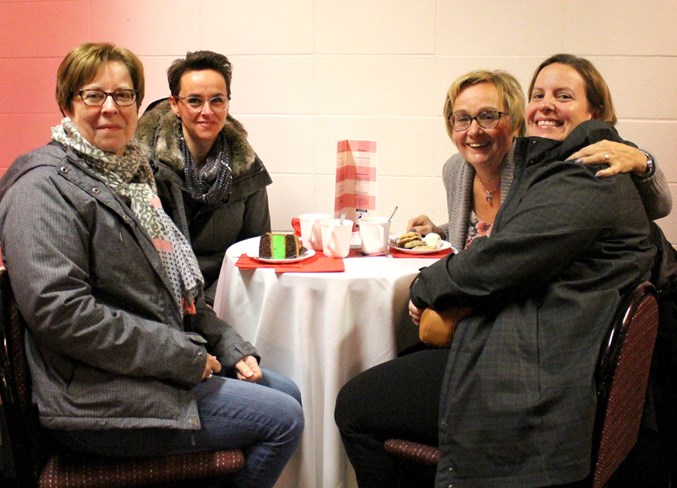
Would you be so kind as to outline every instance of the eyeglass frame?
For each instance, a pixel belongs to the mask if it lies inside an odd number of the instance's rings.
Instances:
[[[217,95],[208,99],[204,99],[196,95],[189,95],[184,97],[178,96],[173,96],[173,98],[177,99],[184,102],[188,108],[196,113],[198,113],[204,109],[205,104],[209,104],[210,109],[214,112],[221,113],[225,112],[228,108],[231,97],[230,93],[224,97],[223,95]],[[215,110],[211,102],[216,98],[225,98],[226,100],[223,110]],[[199,108],[192,107],[192,106],[184,100],[189,98],[194,98],[202,100],[202,102]]]
[[[86,106],[95,107],[100,107],[105,105],[107,98],[111,97],[116,105],[121,107],[125,107],[134,105],[138,97],[138,90],[130,89],[124,89],[116,90],[112,92],[108,92],[103,90],[93,89],[83,89],[76,92]],[[86,92],[93,92],[100,93],[104,94],[104,98],[100,104],[91,104],[86,101],[83,95]],[[127,104],[120,104],[116,99],[116,95],[122,92],[132,93],[132,98],[131,103]]]
[[[481,112],[475,116],[471,116],[466,114],[459,115],[460,116],[467,117],[470,119],[467,127],[459,129],[456,128],[452,119],[458,115],[454,114],[453,114],[448,117],[448,120],[452,128],[456,132],[460,132],[467,131],[471,126],[473,121],[476,121],[479,127],[486,130],[493,129],[500,123],[500,119],[504,116],[509,114],[506,112],[496,111],[490,110],[486,110]],[[498,118],[495,120],[495,124],[489,127],[485,127],[480,121],[479,117],[484,114],[498,114]]]

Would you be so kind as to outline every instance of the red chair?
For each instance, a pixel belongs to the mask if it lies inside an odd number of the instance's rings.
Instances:
[[[400,439],[389,439],[384,442],[385,449],[389,454],[414,463],[425,466],[436,467],[439,462],[440,456],[439,448],[432,446],[404,440]]]
[[[94,488],[145,486],[169,486],[186,487],[195,484],[203,487],[210,482],[226,487],[228,475],[243,469],[245,461],[244,454],[240,449],[153,457],[123,458],[96,456],[65,451],[49,444],[40,427],[37,408],[31,401],[31,384],[24,348],[24,337],[25,323],[15,304],[7,272],[0,268],[0,397],[6,424],[6,434],[3,438],[3,449],[9,441],[16,485],[20,488]]]
[[[646,395],[649,375],[658,326],[659,313],[655,287],[650,283],[646,282],[638,286],[627,299],[602,348],[596,373],[598,407],[593,441],[592,488],[603,488],[637,442]]]
[[[593,440],[593,449],[591,462],[590,485],[594,488],[603,488],[626,457],[637,441],[645,400],[653,352],[658,326],[658,307],[655,287],[649,282],[643,282],[625,297],[601,350],[595,375],[598,401]],[[438,464],[440,456],[439,448],[400,439],[388,439],[383,446],[389,454],[404,460],[433,468]]]

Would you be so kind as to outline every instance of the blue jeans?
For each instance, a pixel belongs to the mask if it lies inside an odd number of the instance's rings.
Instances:
[[[221,449],[244,448],[246,461],[244,469],[233,476],[234,487],[272,487],[300,442],[304,424],[300,393],[297,386],[287,377],[262,368],[263,380],[258,383],[250,383],[231,378],[216,376],[200,383],[193,389],[198,406],[201,423],[201,430],[155,429],[118,429],[95,431],[51,431],[58,442],[75,451],[114,456],[164,455]]]

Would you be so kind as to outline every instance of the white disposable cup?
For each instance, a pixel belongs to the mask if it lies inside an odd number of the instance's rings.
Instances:
[[[353,224],[352,220],[344,220],[342,224],[340,219],[325,219],[320,221],[323,245],[322,249],[325,256],[335,258],[343,258],[347,257],[350,251],[350,242],[352,234],[352,230]]]
[[[332,217],[328,214],[320,213],[308,213],[299,215],[299,220],[301,228],[301,235],[304,247],[314,250],[319,251],[323,250],[322,243],[322,237],[320,221]]]
[[[358,220],[359,224],[361,241],[361,249],[364,254],[373,255],[386,254],[388,249],[388,242],[390,222],[386,217],[365,217]]]

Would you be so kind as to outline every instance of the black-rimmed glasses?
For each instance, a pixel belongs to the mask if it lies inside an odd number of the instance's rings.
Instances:
[[[196,112],[201,111],[206,102],[213,112],[223,112],[228,108],[229,97],[219,95],[206,100],[197,96],[189,96],[183,97],[175,97],[182,101],[191,109]]]
[[[78,91],[78,93],[85,105],[92,106],[103,106],[108,96],[112,98],[116,105],[121,106],[129,106],[135,103],[137,97],[137,93],[135,90],[127,89],[117,90],[113,92],[108,92],[100,90],[88,89]]]
[[[473,120],[476,120],[479,126],[484,129],[491,129],[497,126],[502,116],[507,115],[507,113],[495,111],[486,111],[480,113],[476,116],[472,116],[465,114],[454,114],[449,117],[449,121],[454,131],[464,131],[468,129],[472,123]]]

